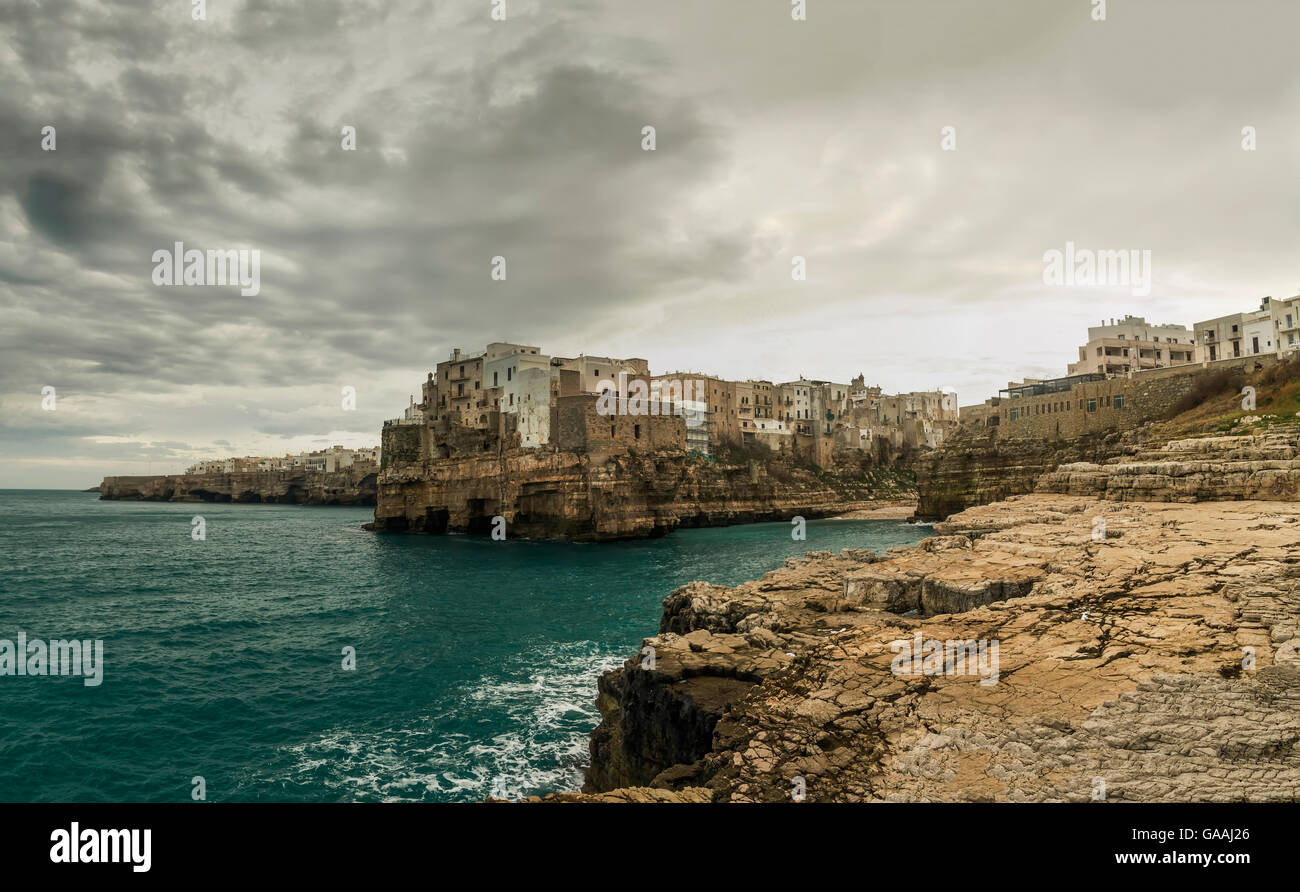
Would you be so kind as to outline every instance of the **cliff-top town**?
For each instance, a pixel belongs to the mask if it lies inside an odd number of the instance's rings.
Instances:
[[[1133,314],[1088,328],[1086,341],[1062,378],[1015,381],[984,403],[958,407],[955,392],[938,390],[887,394],[860,375],[847,384],[808,378],[779,383],[764,379],[730,380],[699,372],[652,373],[647,359],[584,355],[564,357],[545,354],[535,345],[493,342],[480,352],[465,355],[458,347],[426,377],[418,403],[413,395],[402,416],[385,422],[387,426],[425,424],[448,431],[455,427],[503,437],[521,448],[574,446],[558,432],[557,407],[583,400],[597,415],[645,416],[628,429],[632,446],[681,448],[710,457],[726,447],[763,447],[775,453],[785,452],[819,466],[831,466],[837,453],[919,450],[938,447],[958,424],[978,427],[1027,422],[1036,415],[1053,415],[1051,430],[1056,433],[1125,426],[1115,413],[1135,408],[1128,383],[1170,374],[1160,371],[1264,356],[1280,357],[1300,349],[1300,297],[1263,298],[1259,308],[1184,325],[1151,323]],[[328,449],[274,457],[248,456],[198,462],[186,470],[187,475],[301,470],[320,473],[382,465],[382,448],[351,449],[336,445]],[[658,418],[662,416],[680,417],[685,442]],[[1043,423],[1029,425],[1026,432],[1043,433]],[[1150,413],[1136,411],[1131,421],[1146,420]],[[638,392],[649,398],[638,404]],[[578,445],[593,446],[588,437]]]
[[[185,474],[223,474],[286,471],[334,472],[353,467],[360,468],[367,466],[377,469],[380,462],[380,449],[376,447],[355,449],[334,445],[328,449],[292,454],[287,453],[281,457],[243,456],[199,462],[187,468]]]
[[[833,449],[868,450],[881,438],[897,447],[933,447],[957,420],[956,396],[937,391],[887,395],[858,376],[850,384],[802,378],[784,383],[753,379],[736,382],[697,372],[651,373],[646,359],[582,355],[575,357],[552,356],[531,345],[497,342],[474,354],[463,354],[458,347],[427,376],[419,403],[412,401],[401,418],[390,420],[387,425],[430,424],[444,428],[461,427],[517,439],[521,448],[561,445],[567,440],[552,412],[561,406],[581,404],[614,422],[611,438],[618,439],[620,418],[638,419],[630,428],[631,442],[647,446],[676,440],[670,429],[679,425],[685,440],[674,444],[703,455],[713,455],[724,446],[761,446],[773,451],[792,450],[821,465],[829,461]]]

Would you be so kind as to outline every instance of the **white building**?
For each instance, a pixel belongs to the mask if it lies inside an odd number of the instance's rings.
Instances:
[[[1278,300],[1264,297],[1264,305],[1268,306],[1270,313],[1271,329],[1278,354],[1284,356],[1300,349],[1300,294],[1294,297]]]
[[[1242,313],[1236,313],[1194,323],[1197,362],[1209,362],[1262,354],[1275,354],[1277,350],[1268,298],[1264,300],[1258,310]]]
[[[1128,315],[1123,318],[1088,329],[1088,343],[1078,348],[1079,360],[1068,365],[1068,375],[1095,373],[1114,375],[1151,368],[1160,368],[1186,364],[1195,361],[1196,339],[1192,331],[1184,326],[1175,324],[1150,324],[1142,317]]]

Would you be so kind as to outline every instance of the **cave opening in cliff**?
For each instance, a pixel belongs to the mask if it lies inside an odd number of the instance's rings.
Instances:
[[[466,505],[466,531],[472,534],[490,535],[492,529],[493,519],[498,513],[496,500],[482,499],[468,499]]]

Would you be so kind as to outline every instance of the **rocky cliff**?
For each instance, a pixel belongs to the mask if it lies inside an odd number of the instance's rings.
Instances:
[[[335,472],[288,471],[222,474],[105,477],[99,488],[101,500],[142,500],[153,501],[279,503],[313,505],[372,505],[376,503],[377,472],[360,469],[349,469]]]
[[[518,449],[437,460],[394,462],[380,476],[374,530],[401,532],[487,532],[498,514],[506,519],[508,536],[586,541],[658,536],[680,527],[707,526],[828,516],[885,505],[911,504],[914,498],[909,479],[893,470],[836,475],[785,464],[753,461],[740,465],[725,465],[671,451],[600,459],[586,454],[552,450]]]
[[[939,520],[972,506],[991,503],[1011,496],[1033,492],[1040,476],[1064,463],[1102,460],[1135,448],[1136,435],[1132,432],[1085,436],[1070,440],[1033,437],[1002,437],[996,427],[980,431],[963,430],[938,449],[923,454],[914,462],[918,495],[917,516],[919,520]]]
[[[811,554],[735,589],[692,582],[666,599],[659,632],[640,653],[600,680],[601,723],[593,737],[585,792],[550,797],[570,801],[789,801],[801,792],[809,801],[1163,801],[1296,800],[1300,786],[1300,502],[1131,503],[1043,493],[970,509],[935,527],[936,537],[877,557],[866,551]],[[915,662],[898,662],[913,642],[923,644]],[[1107,518],[1105,536],[1097,537],[1093,517]],[[965,646],[985,643],[979,659]]]
[[[1043,475],[1035,485],[1036,491],[1090,496],[1123,501],[1160,501],[1183,502],[1247,499],[1292,500],[1300,499],[1300,428],[1287,426],[1256,434],[1180,439],[1101,464],[1088,462],[1066,463]]]

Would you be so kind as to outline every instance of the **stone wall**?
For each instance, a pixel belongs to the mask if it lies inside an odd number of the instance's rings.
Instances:
[[[1167,417],[1182,398],[1195,389],[1205,376],[1223,372],[1250,371],[1276,363],[1277,359],[1270,354],[1217,362],[1204,366],[1185,366],[1145,371],[1131,376],[1078,384],[1064,392],[1014,398],[1003,397],[988,403],[982,414],[962,409],[964,423],[998,427],[1007,437],[1036,437],[1066,439],[1093,433],[1130,429],[1151,421]]]
[[[556,401],[552,429],[556,436],[554,445],[560,450],[604,455],[623,454],[631,450],[639,453],[653,451],[683,451],[686,447],[685,419],[680,415],[604,415],[597,410],[597,396],[591,393],[560,397]]]
[[[396,462],[418,461],[422,455],[422,435],[425,425],[411,424],[385,424],[381,433],[381,470]]]
[[[1038,478],[1062,464],[1075,462],[1100,463],[1137,453],[1142,447],[1142,429],[1147,423],[1168,418],[1188,395],[1221,373],[1245,373],[1277,363],[1274,356],[1263,355],[1217,362],[1207,366],[1186,366],[1146,371],[1134,376],[1080,384],[1062,393],[989,401],[982,425],[979,412],[966,413],[962,429],[939,448],[921,455],[915,463],[919,519],[937,520],[967,508],[1034,491]],[[1091,400],[1095,410],[1087,411]]]

